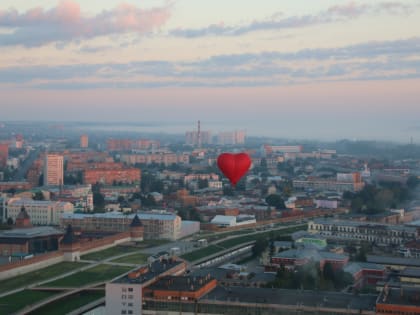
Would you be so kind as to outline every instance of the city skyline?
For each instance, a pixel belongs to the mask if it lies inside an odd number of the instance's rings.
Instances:
[[[103,1],[99,3],[78,1],[43,1],[37,6],[26,1],[5,0],[0,6],[0,46],[3,52],[0,57],[0,91],[2,95],[1,120],[115,121],[191,122],[192,127],[197,119],[227,125],[224,130],[246,129],[248,135],[297,138],[315,138],[331,140],[342,138],[375,139],[407,142],[411,138],[420,139],[420,122],[414,118],[420,114],[420,78],[420,1],[318,1],[312,4],[305,1],[265,1],[259,5],[255,1],[201,2],[188,0],[168,1]]]

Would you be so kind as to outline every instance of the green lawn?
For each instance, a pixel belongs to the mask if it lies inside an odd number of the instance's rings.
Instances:
[[[128,256],[118,258],[114,260],[111,261],[113,262],[123,263],[138,264],[143,264],[147,262],[148,255],[146,254],[140,253],[136,253]]]
[[[221,251],[224,250],[224,249],[216,245],[210,245],[206,247],[183,255],[180,257],[186,260],[191,262],[216,253]]]
[[[0,293],[12,290],[20,287],[25,286],[45,280],[73,270],[82,267],[86,265],[86,263],[74,262],[63,262],[41,269],[11,278],[5,280],[1,280],[0,285]]]
[[[60,293],[58,292],[51,292],[37,291],[25,290],[20,292],[0,298],[0,314],[11,314],[27,306],[35,303],[47,298],[51,296]]]
[[[92,283],[104,281],[109,280],[134,268],[131,267],[121,266],[115,266],[102,264],[86,270],[79,272],[70,276],[47,283],[43,286],[50,287],[80,287]]]
[[[114,246],[116,247],[111,247],[107,249],[87,254],[81,256],[81,259],[88,260],[93,260],[97,261],[109,258],[118,255],[131,252],[138,251],[138,249],[134,247],[120,246]]]
[[[103,297],[104,297],[105,293],[101,292],[84,291],[79,293],[65,298],[42,307],[31,313],[31,315],[57,315],[66,314],[83,306]]]
[[[162,245],[166,244],[172,241],[164,239],[154,239],[152,240],[145,240],[141,242],[138,243],[138,245],[144,248],[148,248]]]

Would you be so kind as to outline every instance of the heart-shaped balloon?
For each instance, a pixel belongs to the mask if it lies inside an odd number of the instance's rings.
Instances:
[[[236,184],[241,178],[249,169],[251,165],[251,160],[247,153],[242,153],[234,154],[228,153],[224,153],[218,156],[217,163],[219,168],[222,172],[230,181],[233,186],[237,185]]]

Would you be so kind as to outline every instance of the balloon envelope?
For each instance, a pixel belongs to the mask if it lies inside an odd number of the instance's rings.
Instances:
[[[230,181],[233,186],[237,185],[236,184],[249,169],[251,165],[251,160],[247,153],[242,153],[234,154],[228,153],[224,153],[218,156],[217,163],[219,168],[222,172]]]

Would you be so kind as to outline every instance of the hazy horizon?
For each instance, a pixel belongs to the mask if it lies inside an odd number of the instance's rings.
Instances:
[[[197,120],[228,126],[223,130],[246,129],[249,135],[291,138],[334,139],[372,139],[408,142],[411,138],[420,140],[420,47],[420,0],[382,1],[346,1],[324,0],[309,2],[304,0],[288,1],[264,0],[263,4],[253,1],[145,0],[141,2],[112,0],[96,2],[77,0],[42,0],[37,5],[25,0],[4,0],[0,5],[0,120],[100,121],[129,121],[190,122],[193,129]]]

